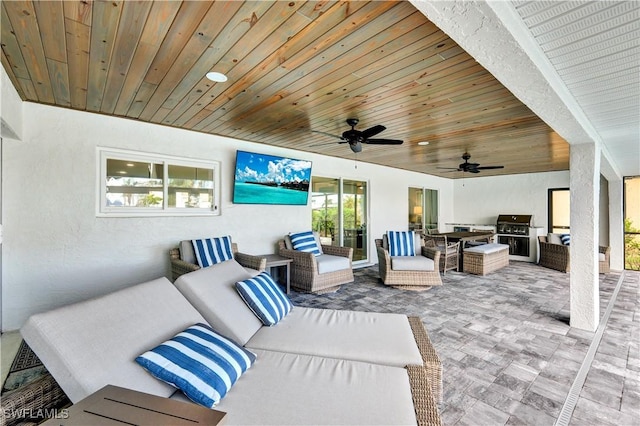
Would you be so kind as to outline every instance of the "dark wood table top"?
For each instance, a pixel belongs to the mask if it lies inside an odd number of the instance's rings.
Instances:
[[[102,389],[73,405],[58,418],[53,418],[44,423],[47,426],[62,426],[121,425],[125,424],[134,425],[188,425],[192,426],[199,425],[211,426],[221,424],[226,414],[222,412],[191,403],[169,399],[111,385],[107,385]]]
[[[439,235],[446,236],[448,240],[455,241],[472,241],[478,239],[483,239],[489,237],[493,237],[494,233],[491,231],[481,231],[477,232],[467,231],[460,231],[456,232],[447,232],[433,235],[435,236]]]

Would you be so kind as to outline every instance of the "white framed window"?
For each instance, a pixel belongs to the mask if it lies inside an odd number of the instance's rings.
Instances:
[[[97,216],[162,216],[166,215],[185,216],[219,215],[220,185],[220,166],[218,161],[207,161],[155,154],[99,147],[97,151],[98,171],[98,195]]]

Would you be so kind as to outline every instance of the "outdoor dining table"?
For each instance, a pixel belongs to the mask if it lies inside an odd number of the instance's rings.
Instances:
[[[463,252],[464,246],[466,242],[482,240],[488,240],[489,243],[491,239],[495,235],[492,231],[459,231],[455,232],[447,232],[435,234],[441,236],[446,236],[448,241],[455,242],[460,241],[459,249],[458,262],[459,267],[458,271],[463,271]]]

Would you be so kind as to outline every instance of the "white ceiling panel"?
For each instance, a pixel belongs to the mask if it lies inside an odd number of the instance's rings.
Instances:
[[[532,36],[555,69],[558,75],[592,124],[623,175],[637,172],[640,168],[640,1],[513,1],[512,5],[529,30]]]

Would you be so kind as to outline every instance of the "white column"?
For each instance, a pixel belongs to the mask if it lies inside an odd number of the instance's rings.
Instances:
[[[624,229],[623,194],[624,189],[623,184],[623,180],[610,180],[608,184],[609,196],[609,244],[611,248],[610,257],[610,267],[614,270],[624,270]]]
[[[599,278],[598,269],[599,221],[600,147],[594,143],[585,143],[581,144],[572,144],[570,150],[570,207],[571,235],[570,260],[571,264],[570,281],[570,326],[594,332],[597,328],[599,323]]]

